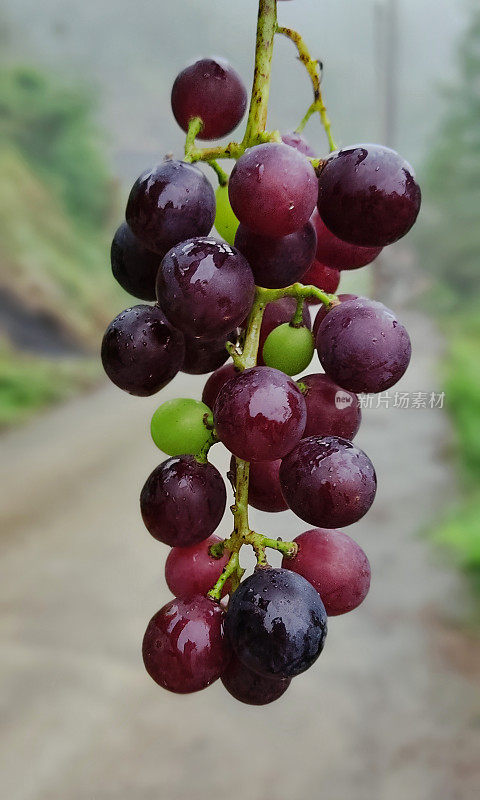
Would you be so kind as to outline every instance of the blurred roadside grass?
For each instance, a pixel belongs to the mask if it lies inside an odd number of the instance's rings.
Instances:
[[[118,191],[110,175],[101,137],[95,127],[92,100],[81,88],[63,85],[60,80],[29,67],[0,67],[0,272],[0,289],[6,298],[11,297],[26,312],[49,320],[84,357],[50,357],[48,352],[37,354],[22,352],[8,337],[8,324],[0,325],[0,428],[20,423],[45,406],[64,399],[97,380],[101,374],[98,352],[102,333],[111,318],[128,304],[127,296],[112,278],[109,266],[109,235],[118,206]]]
[[[12,146],[0,141],[0,235],[1,287],[16,297],[26,309],[43,311],[53,319],[85,349],[92,348],[111,317],[111,311],[121,303],[123,293],[112,278],[108,262],[109,244],[108,237],[103,228],[87,231],[78,228],[58,199],[49,188],[35,173],[21,153]]]
[[[465,314],[457,314],[449,327],[447,356],[444,368],[447,408],[454,424],[457,441],[456,457],[459,470],[462,495],[457,504],[449,510],[443,519],[429,530],[430,539],[450,553],[458,567],[465,571],[476,592],[480,593],[480,370],[479,365],[480,343],[480,306],[478,311],[472,310]]]
[[[447,353],[441,368],[445,382],[446,406],[453,422],[457,441],[457,459],[461,495],[455,508],[448,510],[443,520],[431,528],[430,535],[469,576],[480,597],[480,256],[480,53],[480,8],[478,4],[466,7],[466,27],[458,44],[457,59],[457,78],[451,86],[444,88],[445,113],[439,128],[433,137],[424,169],[425,206],[417,237],[421,264],[435,279],[427,303],[446,339]]]
[[[99,375],[98,358],[90,358],[50,359],[30,356],[13,349],[7,341],[0,340],[0,429],[26,421],[45,406],[64,400],[90,387]]]

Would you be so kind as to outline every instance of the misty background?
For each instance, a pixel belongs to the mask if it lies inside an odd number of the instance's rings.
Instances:
[[[4,61],[34,63],[94,89],[98,98],[98,116],[106,131],[107,146],[119,174],[129,182],[147,164],[167,151],[182,153],[182,139],[169,107],[170,88],[177,73],[186,62],[211,53],[227,55],[249,85],[253,74],[253,55],[257,5],[255,0],[236,2],[222,0],[167,2],[158,0],[79,2],[72,0],[45,0],[40,14],[35,0],[2,1]],[[323,84],[326,101],[340,145],[356,141],[376,141],[383,130],[383,87],[387,45],[383,20],[387,3],[377,0],[299,0],[279,6],[282,24],[302,30],[312,51],[325,65]],[[468,3],[451,0],[397,0],[396,123],[395,144],[411,162],[420,163],[443,108],[437,89],[454,76],[456,39],[466,23]],[[289,42],[279,39],[274,58],[269,125],[273,128],[295,127],[311,101],[311,88]],[[318,120],[312,121],[307,133],[317,146],[325,146]]]
[[[133,398],[110,385],[101,371],[99,344],[107,323],[133,300],[113,281],[109,261],[110,238],[123,216],[128,191],[139,173],[170,153],[182,156],[184,139],[169,109],[172,80],[187,62],[213,53],[228,58],[251,87],[257,0],[83,0],[2,0],[0,7],[0,739],[0,772],[9,800],[205,800],[217,795],[235,800],[302,800],[309,796],[355,800],[476,800],[480,787],[480,369],[480,8],[469,0],[299,0],[278,3],[279,21],[302,32],[312,54],[324,62],[323,94],[338,145],[372,141],[391,145],[415,166],[424,199],[418,223],[406,240],[384,250],[378,265],[343,274],[339,291],[373,294],[396,310],[411,334],[414,356],[398,390],[446,392],[444,408],[365,409],[358,441],[377,467],[380,488],[371,512],[349,531],[371,558],[373,580],[370,595],[358,611],[331,621],[327,650],[315,668],[297,679],[280,702],[259,710],[233,702],[219,684],[187,698],[164,693],[145,676],[138,649],[148,618],[170,597],[162,576],[166,550],[145,533],[138,510],[138,496],[146,476],[163,459],[148,437],[149,418],[158,403],[176,396],[200,397],[205,377],[179,374],[158,398]],[[279,36],[275,46],[268,127],[294,130],[311,102],[311,85],[291,43]],[[253,511],[254,527],[290,539],[307,527],[290,513],[268,515]],[[303,133],[321,157],[328,143],[316,116]],[[229,458],[221,446],[212,450],[214,463],[225,472]],[[229,535],[228,511],[218,532]]]

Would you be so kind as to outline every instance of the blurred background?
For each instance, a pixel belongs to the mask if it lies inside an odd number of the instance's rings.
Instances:
[[[3,0],[0,9],[0,500],[1,780],[8,800],[201,800],[215,796],[239,800],[299,800],[310,796],[356,800],[471,800],[480,794],[480,367],[480,10],[473,0],[301,0],[279,4],[280,21],[300,30],[325,66],[323,88],[337,143],[377,141],[393,146],[414,164],[425,196],[419,222],[405,241],[384,251],[380,264],[342,277],[340,291],[374,294],[396,310],[408,326],[415,347],[412,365],[397,389],[410,395],[407,409],[384,403],[365,410],[358,442],[377,466],[380,492],[370,514],[350,530],[372,560],[373,586],[360,610],[331,622],[327,648],[315,668],[297,679],[280,702],[262,709],[240,706],[217,685],[197,695],[179,698],[162,691],[145,675],[138,650],[148,618],[169,598],[162,576],[166,550],[145,533],[138,512],[138,494],[148,473],[163,459],[148,436],[149,419],[160,398],[135,399],[106,384],[99,361],[99,341],[108,321],[132,301],[111,278],[108,250],[112,233],[121,219],[128,190],[139,173],[170,151],[180,157],[184,140],[171,115],[169,97],[174,76],[190,60],[213,53],[226,56],[251,84],[257,1],[194,0],[156,1]],[[311,88],[290,42],[279,38],[275,51],[269,127],[293,130],[311,101]],[[253,513],[254,528],[289,539],[308,527],[288,512],[272,516]],[[203,379],[179,374],[161,397],[201,396]],[[315,117],[304,133],[321,156],[327,143]],[[213,461],[224,469],[228,458],[219,445]]]

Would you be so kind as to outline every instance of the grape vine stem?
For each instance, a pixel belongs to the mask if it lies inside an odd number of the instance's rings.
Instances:
[[[277,24],[277,0],[259,0],[253,87],[247,124],[244,137],[240,144],[233,142],[222,148],[207,148],[203,150],[195,148],[195,139],[201,129],[202,121],[198,118],[191,121],[187,137],[185,152],[187,161],[205,160],[211,163],[214,158],[238,158],[248,147],[266,141],[281,141],[279,132],[265,133],[267,118],[272,58],[275,34],[282,33],[295,41],[301,58],[308,70],[314,84],[315,106],[311,113],[319,110],[332,146],[332,140],[325,108],[321,99],[318,65],[311,58],[299,35],[288,29],[279,28]],[[210,552],[213,557],[220,558],[225,551],[230,552],[230,557],[215,585],[209,593],[209,597],[216,600],[221,598],[226,582],[230,581],[230,591],[235,591],[243,574],[238,552],[244,544],[249,544],[255,550],[258,567],[268,567],[266,548],[272,548],[282,553],[285,557],[293,557],[298,549],[295,543],[271,539],[253,531],[250,527],[248,513],[249,474],[250,466],[247,461],[236,457],[235,500],[232,509],[234,521],[234,531],[228,539],[211,547]],[[291,324],[300,325],[303,302],[308,297],[316,298],[329,307],[338,303],[338,299],[313,286],[306,286],[296,283],[291,286],[278,289],[257,287],[254,301],[248,320],[242,349],[229,344],[228,349],[238,370],[254,367],[257,363],[261,327],[264,311],[267,304],[284,297],[294,297],[297,302],[297,308]]]
[[[337,149],[331,130],[331,123],[323,99],[321,89],[321,66],[319,61],[312,58],[304,40],[298,32],[290,28],[279,26],[277,24],[276,33],[290,39],[296,46],[298,53],[298,58],[305,67],[310,77],[313,87],[314,99],[301,122],[295,131],[301,133],[310,118],[314,113],[318,112],[327,136],[331,152]]]
[[[258,567],[267,567],[266,548],[272,548],[280,552],[286,557],[294,557],[297,551],[297,545],[292,542],[285,542],[279,539],[274,540],[252,531],[249,524],[248,509],[249,474],[250,466],[247,461],[236,458],[235,500],[232,510],[234,521],[234,530],[229,539],[211,547],[210,552],[214,557],[221,557],[225,549],[231,554],[228,562],[217,582],[208,595],[219,601],[226,581],[232,579],[239,581],[243,572],[239,560],[239,551],[244,544],[251,544],[256,554]],[[297,324],[297,314],[305,299],[313,297],[319,300],[329,308],[339,303],[337,296],[326,293],[314,286],[297,283],[288,287],[277,289],[257,287],[255,298],[247,323],[243,348],[241,353],[229,349],[238,370],[247,369],[256,365],[258,352],[262,319],[267,304],[283,297],[294,297],[297,301],[297,308],[291,324]]]
[[[261,134],[265,132],[267,119],[270,87],[270,80],[275,34],[277,30],[277,0],[260,0],[259,5],[256,40],[254,74],[248,119],[244,137],[242,144],[245,149],[257,143]]]

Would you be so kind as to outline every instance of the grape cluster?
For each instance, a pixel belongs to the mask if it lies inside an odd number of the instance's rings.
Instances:
[[[218,150],[220,156],[236,158],[229,180],[214,161],[216,149],[197,150],[194,138],[211,140],[231,133],[245,115],[247,95],[240,77],[225,60],[214,58],[197,61],[178,74],[172,89],[172,113],[187,135],[186,160],[166,160],[141,174],[131,190],[124,221],[114,236],[111,253],[113,275],[125,290],[143,302],[123,311],[109,324],[101,346],[105,372],[118,387],[137,396],[157,393],[179,372],[209,374],[201,399],[181,398],[160,404],[151,421],[152,440],[168,457],[148,477],[140,495],[141,514],[149,534],[171,548],[165,567],[166,582],[175,597],[150,620],[143,641],[144,665],[155,682],[172,692],[187,693],[205,688],[219,678],[233,698],[255,705],[270,703],[284,694],[293,678],[311,667],[322,651],[327,633],[327,617],[347,613],[364,601],[370,586],[370,566],[366,555],[355,541],[338,529],[359,521],[374,503],[376,472],[366,453],[352,443],[361,423],[358,392],[383,392],[399,380],[409,364],[411,349],[408,333],[393,312],[380,303],[353,295],[334,296],[342,272],[369,265],[384,247],[407,233],[419,212],[420,192],[411,167],[395,151],[376,145],[357,145],[332,152],[321,161],[300,133],[268,134],[260,128],[242,142]],[[289,543],[253,532],[248,525],[248,505],[273,514],[289,509],[312,527]],[[227,492],[223,476],[208,460],[209,449],[219,441],[231,454],[229,477],[234,490],[234,531],[227,541],[215,534],[226,508]],[[238,556],[242,544],[254,547],[258,567],[246,579]],[[195,162],[211,162],[221,179],[217,194]],[[266,547],[283,553],[282,567],[274,569],[267,564]],[[309,365],[316,349],[324,371],[298,377]],[[259,88],[257,70],[249,121],[255,117]],[[259,26],[265,9],[277,7],[274,0],[262,0]],[[310,310],[321,302],[312,330]],[[214,222],[221,239],[211,234]]]

